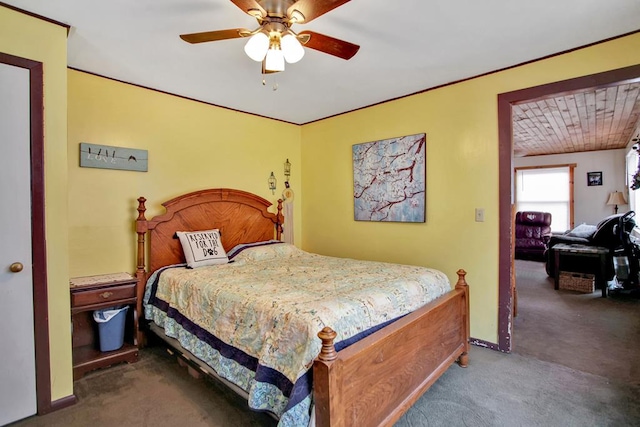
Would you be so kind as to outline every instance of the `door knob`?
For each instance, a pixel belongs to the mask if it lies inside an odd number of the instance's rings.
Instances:
[[[9,268],[11,272],[16,273],[21,272],[23,269],[23,264],[19,262],[14,262],[16,263],[12,263]]]

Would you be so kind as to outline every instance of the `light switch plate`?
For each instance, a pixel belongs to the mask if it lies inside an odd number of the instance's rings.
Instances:
[[[484,208],[476,208],[475,211],[475,221],[478,222],[484,222]]]

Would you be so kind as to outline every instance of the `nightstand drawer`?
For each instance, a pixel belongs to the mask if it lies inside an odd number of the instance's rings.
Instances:
[[[136,283],[127,284],[83,291],[75,291],[71,293],[71,303],[72,307],[77,307],[125,299],[134,298],[136,295]]]

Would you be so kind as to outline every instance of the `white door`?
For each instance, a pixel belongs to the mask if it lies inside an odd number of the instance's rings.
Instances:
[[[35,414],[37,410],[35,368],[33,297],[31,242],[30,151],[30,100],[29,70],[22,68],[0,63],[0,342],[2,346],[0,353],[0,426]],[[20,272],[11,272],[13,263],[13,271],[23,267]]]

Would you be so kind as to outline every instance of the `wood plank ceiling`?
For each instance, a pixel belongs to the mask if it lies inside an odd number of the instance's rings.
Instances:
[[[558,95],[514,105],[512,110],[514,155],[518,157],[592,151],[625,148],[630,141],[640,142],[640,81],[601,88],[594,88]]]

